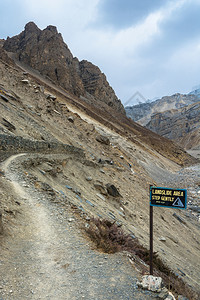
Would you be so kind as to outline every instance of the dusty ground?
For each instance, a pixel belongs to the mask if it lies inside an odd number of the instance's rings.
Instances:
[[[5,89],[13,92],[19,96],[18,102],[9,98],[9,103],[0,101],[2,115],[17,128],[11,133],[5,126],[1,126],[1,130],[8,133],[38,140],[59,141],[79,147],[85,150],[85,159],[69,154],[52,155],[40,154],[27,154],[15,157],[2,164],[0,169],[5,170],[5,174],[0,176],[1,209],[3,213],[4,235],[1,240],[1,260],[2,268],[9,271],[6,277],[2,272],[2,299],[21,299],[22,295],[27,298],[38,299],[57,299],[66,294],[66,290],[87,278],[96,270],[95,264],[106,274],[102,276],[102,294],[106,278],[110,278],[110,268],[114,263],[115,275],[106,288],[107,294],[97,299],[130,299],[130,294],[135,292],[135,285],[128,286],[131,274],[135,278],[134,268],[127,264],[127,260],[121,256],[111,256],[102,262],[109,261],[108,267],[100,268],[102,255],[91,250],[92,245],[86,241],[80,233],[77,225],[88,217],[93,216],[107,218],[121,224],[123,229],[139,238],[140,242],[148,247],[149,241],[149,184],[172,187],[188,188],[189,192],[190,209],[185,212],[178,210],[158,208],[154,208],[154,248],[162,259],[182,278],[195,289],[199,290],[199,211],[199,165],[189,168],[183,169],[178,165],[162,155],[146,144],[141,145],[120,134],[81,111],[63,96],[58,95],[56,102],[45,98],[45,94],[52,91],[52,87],[41,92],[38,84],[29,78],[30,84],[25,86],[21,81],[24,77],[23,72],[16,69],[7,68],[7,73],[1,63],[1,83]],[[97,277],[101,277],[98,271],[92,281],[95,285],[91,289],[86,281],[83,295],[79,284],[74,292],[74,299],[81,299],[82,295],[87,299],[96,299]],[[116,186],[122,196],[116,198],[107,194],[106,185],[110,183]],[[99,133],[109,137],[111,144],[106,146],[95,139]],[[59,279],[67,269],[66,280],[74,274],[71,283]],[[119,277],[120,271],[124,279],[119,286],[115,283]],[[49,284],[44,298],[41,293],[45,289],[44,282]],[[59,290],[49,288],[55,280]],[[61,263],[56,263],[56,256],[60,257]],[[87,269],[86,275],[81,277],[84,269]],[[68,222],[68,218],[74,218],[73,222]],[[70,264],[71,260],[75,266],[75,270]],[[117,265],[122,265],[119,273]],[[72,291],[68,297],[73,299]],[[161,237],[165,237],[165,241],[160,241]],[[119,295],[123,298],[118,298],[112,295]],[[81,263],[82,249],[84,254]],[[73,118],[73,122],[69,121],[69,117]],[[5,153],[0,160],[5,159]],[[92,265],[87,264],[91,259]],[[77,255],[72,254],[77,250]],[[126,290],[127,296],[123,296]],[[87,296],[92,292],[93,296]],[[66,252],[72,253],[67,256]],[[77,248],[73,248],[74,243]]]
[[[19,170],[15,163],[21,156],[13,156],[3,164],[6,178],[10,180],[10,188],[13,192],[13,197],[17,198],[20,209],[17,213],[17,218],[13,219],[13,224],[12,228],[1,241],[1,280],[0,293],[1,299],[111,299],[130,299],[132,296],[135,299],[155,299],[153,293],[138,290],[136,283],[138,273],[133,269],[126,256],[118,255],[106,255],[98,252],[91,249],[91,244],[87,244],[80,231],[79,227],[80,220],[75,215],[66,199],[61,199],[57,198],[59,205],[55,201],[48,201],[47,197],[32,186],[30,186],[25,174],[18,172]]]

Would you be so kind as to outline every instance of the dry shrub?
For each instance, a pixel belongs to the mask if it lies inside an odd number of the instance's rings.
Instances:
[[[131,249],[134,245],[134,240],[129,236],[131,235],[126,235],[123,230],[119,228],[116,224],[111,222],[108,220],[92,219],[90,225],[86,230],[88,234],[94,243],[96,244],[97,248],[107,253],[113,253],[125,250],[129,251],[127,250]]]
[[[140,244],[137,238],[133,239],[130,235],[124,233],[124,232],[117,224],[105,219],[102,220],[97,218],[93,218],[90,222],[90,226],[85,230],[93,242],[96,244],[97,248],[101,250],[106,253],[115,253],[124,250],[136,255],[146,263],[149,264],[149,250]],[[192,300],[200,299],[198,294],[194,291],[178,276],[166,265],[163,262],[159,257],[157,253],[154,253],[153,257],[153,261],[154,271],[156,275],[162,277],[166,286],[176,295],[181,294]]]

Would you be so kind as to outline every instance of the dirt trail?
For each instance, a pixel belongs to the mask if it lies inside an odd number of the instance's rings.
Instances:
[[[10,234],[1,239],[0,278],[0,300],[16,299],[85,299],[142,299],[155,299],[155,296],[150,292],[138,290],[136,283],[138,274],[131,265],[126,256],[121,254],[107,255],[91,250],[91,246],[86,243],[78,228],[79,221],[72,213],[72,211],[65,209],[57,204],[49,202],[45,195],[38,192],[28,183],[24,174],[15,163],[25,153],[10,157],[0,166],[4,169],[6,178],[9,180],[18,200],[22,203],[21,208],[21,214],[15,219],[15,223]]]

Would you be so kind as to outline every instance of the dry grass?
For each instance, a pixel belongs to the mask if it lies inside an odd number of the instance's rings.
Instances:
[[[90,226],[86,230],[88,235],[95,244],[97,248],[106,253],[114,253],[122,251],[127,251],[137,256],[141,259],[146,263],[149,264],[149,250],[140,244],[137,238],[133,239],[130,235],[125,234],[125,233],[117,224],[104,219],[102,220],[93,218],[90,222]],[[153,261],[154,269],[154,273],[158,276],[162,277],[166,286],[176,295],[182,294],[189,299],[193,300],[200,299],[200,295],[198,295],[179,277],[170,269],[163,262],[159,257],[157,253],[154,253]]]

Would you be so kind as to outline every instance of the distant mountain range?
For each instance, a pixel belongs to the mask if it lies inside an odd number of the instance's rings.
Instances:
[[[200,98],[200,86],[196,87],[195,89],[188,94],[191,94],[195,95]]]
[[[124,108],[128,117],[151,130],[180,144],[187,149],[197,148],[200,147],[200,89],[195,89],[195,90],[185,95],[177,93],[171,96],[166,96],[162,98],[152,102],[148,103],[143,103],[133,106]]]

